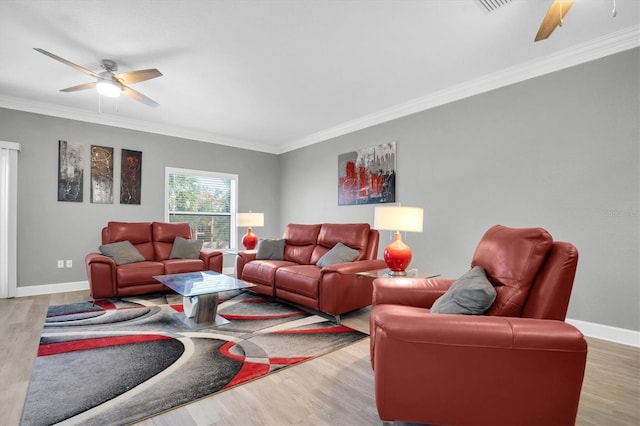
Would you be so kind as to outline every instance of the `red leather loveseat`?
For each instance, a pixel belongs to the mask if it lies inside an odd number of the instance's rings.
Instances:
[[[366,223],[346,224],[325,224],[288,224],[284,232],[282,256],[270,259],[259,259],[260,244],[257,251],[243,251],[238,253],[236,264],[237,277],[256,285],[250,290],[285,300],[310,309],[332,315],[339,324],[341,314],[370,305],[372,300],[372,280],[356,276],[357,272],[386,268],[384,260],[377,258],[379,232]],[[355,261],[336,263],[321,267],[317,266],[318,261],[339,243],[357,251]]]
[[[102,230],[102,246],[114,243],[129,241],[143,258],[136,262],[118,265],[114,259],[97,252],[88,254],[85,258],[87,273],[91,294],[93,299],[136,295],[168,290],[164,285],[155,280],[152,276],[207,270],[222,272],[223,256],[221,251],[209,249],[200,249],[198,258],[170,258],[176,237],[189,241],[192,237],[191,226],[187,223],[139,222],[110,222]]]

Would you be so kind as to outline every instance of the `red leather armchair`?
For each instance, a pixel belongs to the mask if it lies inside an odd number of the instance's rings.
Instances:
[[[376,403],[381,420],[434,424],[515,425],[575,424],[586,361],[587,344],[582,334],[574,327],[564,322],[577,265],[578,253],[574,246],[565,242],[554,242],[549,234],[541,228],[515,229],[497,225],[488,230],[477,247],[470,266],[483,266],[498,295],[486,315],[451,315],[430,313],[429,309],[437,298],[444,294],[454,281],[445,279],[386,278],[374,281],[373,305],[370,320],[372,366],[374,370]]]

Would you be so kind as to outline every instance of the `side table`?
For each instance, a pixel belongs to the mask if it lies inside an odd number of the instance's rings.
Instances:
[[[383,269],[372,270],[366,271],[356,272],[355,275],[358,281],[360,281],[360,285],[367,285],[370,289],[373,294],[373,281],[378,278],[390,278],[394,279],[403,278],[432,278],[440,276],[440,274],[423,272],[414,269],[406,271],[408,275],[402,276],[395,276],[389,275],[389,271],[388,267]]]
[[[358,272],[355,274],[356,276],[372,278],[434,278],[440,276],[440,274],[419,271],[415,269],[407,270],[407,275],[401,276],[395,276],[389,275],[389,268],[385,268],[381,269],[366,271]]]
[[[239,252],[246,251],[250,251],[257,252],[257,250],[232,249],[221,249],[222,252],[224,256],[234,256],[233,265],[233,277],[238,278],[237,274],[236,261],[235,257],[237,256]]]

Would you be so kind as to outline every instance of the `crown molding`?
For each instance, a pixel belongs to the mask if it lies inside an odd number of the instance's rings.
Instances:
[[[138,120],[132,120],[117,116],[107,114],[93,113],[78,109],[63,107],[57,105],[33,101],[15,97],[0,95],[0,107],[10,109],[75,120],[85,122],[116,127],[156,134],[175,137],[251,150],[266,152],[275,154],[276,152],[268,149],[269,147],[257,142],[243,140],[202,132],[171,126],[163,126],[155,123]]]
[[[274,154],[281,154],[353,132],[469,97],[584,63],[640,46],[640,25],[635,25],[562,51],[495,72],[364,116],[298,139],[287,141],[276,147],[266,145],[256,141],[241,140],[220,135],[176,127],[159,125],[154,123],[137,120],[129,120],[125,118],[106,114],[91,113],[76,109],[0,95],[0,107],[128,129],[252,150]]]
[[[359,118],[327,129],[293,141],[283,146],[279,153],[283,153],[297,149],[359,130],[469,97],[584,63],[640,46],[640,24],[622,30],[558,52],[539,59],[530,61],[489,74],[448,88]]]

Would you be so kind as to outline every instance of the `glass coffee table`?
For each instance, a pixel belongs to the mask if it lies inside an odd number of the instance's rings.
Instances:
[[[183,296],[184,313],[175,314],[179,319],[192,329],[220,326],[230,322],[217,314],[219,300],[219,293],[228,291],[246,289],[256,285],[213,271],[195,272],[154,276],[153,278]]]

